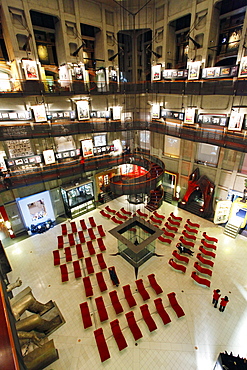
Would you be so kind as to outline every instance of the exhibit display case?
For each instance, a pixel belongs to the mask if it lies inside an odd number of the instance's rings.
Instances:
[[[79,183],[75,185],[66,185],[61,188],[61,192],[63,199],[66,213],[68,217],[73,218],[77,217],[95,208],[94,194],[93,187],[93,183],[87,180],[87,181]]]

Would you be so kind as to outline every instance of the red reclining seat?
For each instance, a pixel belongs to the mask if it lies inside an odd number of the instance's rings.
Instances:
[[[91,277],[87,276],[82,279],[83,281],[85,292],[85,294],[87,298],[93,296],[93,290],[90,278]]]
[[[165,224],[165,228],[169,230],[169,231],[176,232],[178,231],[178,228],[174,226],[169,225],[169,224],[167,221]]]
[[[196,272],[197,271],[192,271],[191,276],[198,284],[208,286],[206,287],[210,287],[211,283],[210,281],[206,279],[199,276]]]
[[[77,244],[76,247],[77,255],[78,259],[82,259],[84,256],[81,244]]]
[[[204,233],[202,234],[206,240],[207,242],[212,243],[217,243],[218,241],[218,239],[214,237],[211,237],[206,234],[206,232],[202,232]]]
[[[133,295],[130,288],[130,285],[126,285],[122,287],[124,292],[125,298],[127,301],[130,308],[136,306],[136,304],[137,304]]]
[[[183,262],[187,264],[188,264],[189,260],[189,258],[180,254],[179,254],[177,250],[174,250],[172,253],[172,254],[175,258],[181,262]]]
[[[141,217],[146,217],[144,218],[148,217],[148,214],[144,213],[139,209],[135,212]]]
[[[92,326],[92,322],[90,313],[89,309],[88,304],[87,302],[84,302],[80,304],[80,307],[81,313],[84,329],[88,329],[87,328]]]
[[[112,209],[108,206],[105,207],[105,208],[107,212],[109,212],[113,214],[117,213],[116,212],[116,211]]]
[[[66,264],[62,264],[64,265],[60,265],[61,277],[62,282],[67,282],[69,280],[67,266]]]
[[[81,219],[80,222],[81,227],[82,231],[86,231],[87,229],[87,227],[84,219]]]
[[[198,232],[198,230],[193,228],[190,228],[186,223],[184,227],[186,231],[193,234],[197,234]]]
[[[119,212],[118,211],[115,215],[122,220],[126,221],[128,218],[127,216],[123,215]]]
[[[162,236],[158,237],[158,240],[164,243],[171,244],[172,240],[167,238],[165,238],[161,235]]]
[[[183,310],[179,304],[178,303],[176,297],[176,293],[174,292],[170,292],[172,293],[167,294],[167,296],[170,302],[170,304],[176,313],[178,318],[179,318],[185,315],[184,311]]]
[[[176,221],[181,222],[182,221],[182,217],[178,216],[176,216],[172,213],[174,212],[171,212],[170,215],[172,218],[173,219]]]
[[[85,262],[88,274],[93,274],[94,272],[94,266],[93,268],[91,257],[86,257],[85,260]]]
[[[64,236],[67,235],[67,225],[65,224],[61,224],[62,235]]]
[[[105,237],[106,234],[105,233],[102,225],[98,225],[97,227],[99,234],[101,238]]]
[[[70,222],[71,228],[72,233],[77,233],[77,229],[76,222],[74,221],[72,221]]]
[[[159,284],[157,282],[155,276],[155,274],[151,274],[147,276],[149,280],[151,287],[153,288],[157,295],[161,294],[163,291]]]
[[[107,313],[103,298],[102,296],[95,298],[95,301],[97,308],[99,316],[101,322],[108,320],[108,313]]]
[[[180,240],[182,244],[187,247],[191,247],[194,248],[195,243],[190,241],[185,240],[182,235],[181,237],[180,235],[179,242]]]
[[[180,226],[180,222],[178,221],[173,220],[170,216],[167,220],[171,225],[179,227]]]
[[[194,235],[188,234],[185,229],[184,231],[183,229],[182,234],[183,234],[185,238],[189,239],[190,241],[193,240],[195,241],[196,240],[196,236]]]
[[[141,279],[139,279],[135,281],[138,291],[142,297],[143,299],[143,301],[145,301],[149,299],[150,299],[150,295],[149,294],[145,288],[143,282],[143,280]]]
[[[201,226],[197,223],[193,223],[192,221],[189,220],[191,219],[187,219],[186,221],[190,227],[194,228],[198,228]]]
[[[97,274],[96,272],[96,277],[98,284],[99,287],[101,292],[103,292],[107,290],[107,286],[104,279],[103,274],[102,272],[98,272]]]
[[[154,300],[154,301],[156,308],[156,309],[162,320],[164,324],[165,325],[171,322],[171,320],[167,312],[166,312],[162,302],[162,298],[158,298]]]
[[[78,234],[80,240],[80,244],[81,242],[82,244],[86,242],[85,238],[84,233],[81,229],[78,233]]]
[[[95,221],[93,217],[89,217],[89,219],[88,219],[90,224],[92,228],[96,227],[96,225]]]
[[[63,249],[64,245],[63,235],[59,235],[58,237],[57,235],[58,249]]]
[[[172,259],[174,258],[170,258],[168,262],[170,266],[174,268],[175,270],[180,271],[184,273],[186,272],[186,266],[179,264]]]
[[[165,228],[162,228],[162,232],[163,231],[165,236],[169,238],[172,238],[172,240],[175,236],[175,234],[167,231]]]
[[[103,362],[110,358],[110,354],[107,345],[104,335],[103,330],[104,329],[100,328],[96,330],[95,329],[94,334],[95,338],[99,353],[101,361],[102,362]]]
[[[102,271],[103,270],[107,268],[107,266],[104,260],[102,253],[100,253],[96,255],[99,265]]]
[[[147,304],[143,304],[145,305],[140,306],[140,309],[142,313],[143,318],[148,327],[150,332],[151,332],[157,329],[156,323],[155,322],[151,316],[149,309]]]
[[[92,241],[89,241],[85,244],[87,244],[87,246],[90,256],[96,255],[95,254],[95,249],[94,249]]]
[[[134,316],[134,312],[132,311],[129,312],[125,314],[128,324],[129,327],[135,340],[136,341],[142,337],[143,336],[140,329],[137,324]]]
[[[151,214],[150,219],[153,223],[156,223],[160,225],[162,224],[162,220],[158,219],[157,219],[152,215]]]
[[[201,243],[202,243],[204,247],[213,250],[211,249],[216,250],[217,248],[217,246],[213,244],[209,243],[206,243],[208,242],[204,239],[201,239]]]
[[[53,252],[54,266],[56,266],[60,265],[60,257],[59,250],[54,250]]]
[[[97,243],[99,247],[99,248],[102,252],[106,250],[106,248],[102,238],[100,237],[101,238],[97,238]]]
[[[196,263],[195,261],[194,266],[197,270],[199,272],[203,274],[205,274],[209,276],[212,276],[212,270],[209,269],[201,266],[197,261]]]
[[[82,273],[80,264],[78,260],[74,261],[73,260],[73,265],[75,278],[79,278],[82,277]]]
[[[72,260],[72,255],[70,247],[65,247],[64,249],[66,260],[66,262],[71,262]]]
[[[124,222],[120,220],[119,220],[114,216],[112,216],[111,219],[114,223],[118,224],[122,224]]]
[[[104,217],[108,219],[112,218],[111,217],[111,215],[107,213],[103,210],[100,210],[100,214]]]
[[[128,346],[126,341],[122,332],[119,324],[119,320],[117,319],[116,319],[111,322],[110,323],[111,329],[116,342],[118,346],[119,350],[120,351],[127,347]]]
[[[132,213],[128,211],[127,211],[122,207],[120,210],[122,213],[130,217]]]
[[[120,302],[118,297],[117,292],[115,289],[113,292],[112,290],[109,294],[112,304],[116,313],[116,315],[117,315],[123,312],[123,308]]]
[[[197,257],[197,258],[201,263],[209,266],[212,267],[214,266],[214,262],[205,258],[200,254],[202,253],[198,253],[196,257]]]
[[[75,244],[74,234],[73,233],[69,233],[68,235],[69,245],[71,246],[75,246],[76,242]]]
[[[164,216],[160,214],[155,210],[153,213],[154,216],[163,220],[165,219],[165,216]]]
[[[202,247],[204,246],[200,246],[199,249],[203,254],[209,257],[215,258],[216,256],[216,254],[214,252],[206,250],[206,249]]]
[[[92,228],[88,228],[88,234],[91,240],[96,240],[96,237]]]

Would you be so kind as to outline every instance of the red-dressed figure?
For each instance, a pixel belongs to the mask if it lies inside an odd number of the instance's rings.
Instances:
[[[221,294],[220,295],[220,291],[221,290],[217,289],[213,291],[213,297],[212,304],[214,304],[214,307],[217,308],[218,301]]]
[[[221,298],[220,306],[219,311],[222,312],[224,311],[226,306],[229,301],[228,297],[226,296],[223,298]]]

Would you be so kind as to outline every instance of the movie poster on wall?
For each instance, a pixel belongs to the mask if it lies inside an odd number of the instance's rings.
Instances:
[[[193,108],[189,108],[187,109],[186,109],[184,117],[184,123],[189,124],[194,124],[195,114],[195,109]]]
[[[152,81],[156,81],[161,80],[161,65],[156,65],[152,66]]]
[[[237,131],[241,131],[243,122],[243,114],[237,113],[239,112],[232,111],[230,117],[229,121],[228,130]]]
[[[246,77],[247,75],[247,56],[243,56],[245,57],[242,57],[239,70],[239,77]]]
[[[26,80],[39,80],[39,78],[37,64],[35,61],[29,60],[22,60],[22,67],[23,67]]]
[[[159,119],[160,117],[160,105],[158,104],[153,104],[152,109],[152,119]]]
[[[201,62],[188,62],[188,80],[194,80],[199,79],[200,71]]]
[[[34,121],[37,122],[47,122],[47,118],[45,106],[44,104],[39,104],[41,105],[36,105],[31,107],[33,112],[34,117]]]
[[[82,100],[77,102],[77,106],[78,120],[88,120],[89,118],[89,104],[87,100]]]
[[[43,155],[45,164],[48,165],[54,163],[55,163],[55,155],[53,150],[51,149],[49,150],[47,150],[43,151]]]
[[[83,158],[84,156],[85,158],[91,156],[93,156],[93,143],[92,139],[85,139],[87,140],[83,140],[82,139],[81,144],[83,154]]]
[[[113,109],[113,118],[111,119],[116,120],[120,120],[121,118],[121,107],[119,106],[114,106]]]

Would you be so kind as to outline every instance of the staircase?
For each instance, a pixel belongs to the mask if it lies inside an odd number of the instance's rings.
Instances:
[[[164,201],[168,203],[172,204],[173,197],[171,193],[165,192],[164,193]]]
[[[241,222],[240,225],[233,224],[232,225],[229,221],[226,225],[223,233],[228,236],[235,239],[236,237],[239,233]]]
[[[145,208],[151,212],[158,209],[160,207],[163,200],[164,193],[162,187],[159,187],[155,189],[150,191],[149,200],[149,201],[145,207]]]

